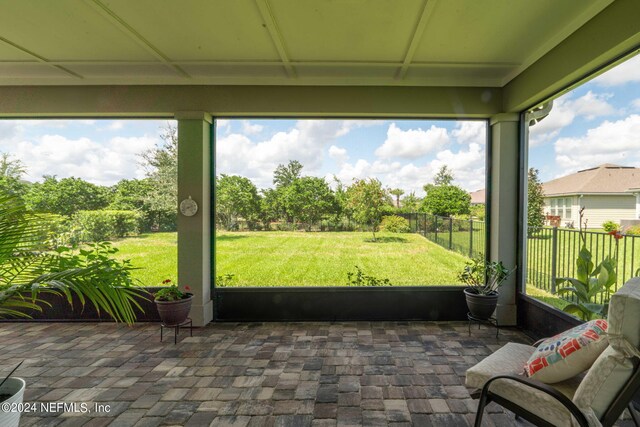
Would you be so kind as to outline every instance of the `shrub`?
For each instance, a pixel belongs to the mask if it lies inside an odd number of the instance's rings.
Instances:
[[[397,215],[392,215],[390,216],[385,216],[382,220],[380,227],[381,230],[394,233],[406,233],[410,231],[410,226],[408,220]]]
[[[216,287],[229,287],[234,286],[235,282],[235,275],[233,274],[223,274],[225,275],[220,275],[216,276],[216,280],[215,281]]]
[[[606,233],[607,232],[618,231],[620,227],[619,224],[609,220],[602,223],[602,227]]]
[[[372,287],[387,286],[393,286],[388,278],[380,279],[370,275],[365,274],[358,266],[355,266],[356,270],[356,273],[350,272],[347,273],[347,286],[368,286]]]
[[[640,235],[640,225],[636,225],[628,228],[625,233],[627,235]]]
[[[75,235],[74,239],[80,242],[93,242],[107,240],[111,238],[122,237],[138,234],[142,217],[137,211],[96,210],[94,211],[79,211],[71,217],[70,232]]]

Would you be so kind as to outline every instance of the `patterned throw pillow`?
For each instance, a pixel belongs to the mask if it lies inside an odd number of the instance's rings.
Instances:
[[[603,319],[598,319],[583,324],[541,342],[525,366],[525,374],[529,377],[545,383],[554,383],[566,380],[590,368],[595,361],[608,345],[606,334],[608,326],[607,321]]]

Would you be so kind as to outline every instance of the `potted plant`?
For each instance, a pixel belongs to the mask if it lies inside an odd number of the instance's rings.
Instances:
[[[488,320],[492,315],[496,308],[499,294],[498,289],[515,269],[509,270],[503,265],[501,261],[495,262],[487,262],[483,256],[479,256],[467,262],[462,272],[460,273],[459,278],[467,287],[464,291],[467,304],[469,311],[474,318],[481,320]]]
[[[0,425],[4,427],[19,427],[21,411],[16,409],[23,401],[24,392],[26,384],[24,380],[20,378],[12,378],[11,376],[23,362],[20,362],[0,383],[0,403],[2,407],[0,410]]]
[[[177,284],[172,283],[171,279],[166,279],[162,283],[165,287],[161,289],[154,294],[154,299],[162,322],[166,325],[170,326],[182,324],[188,317],[191,307],[193,295],[190,291],[189,285],[184,287],[185,292],[181,291]]]

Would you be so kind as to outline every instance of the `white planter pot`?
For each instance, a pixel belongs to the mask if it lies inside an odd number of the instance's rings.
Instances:
[[[21,404],[23,401],[23,397],[26,383],[23,379],[14,377],[7,380],[0,389],[0,394],[9,394],[12,396],[0,404]],[[0,407],[0,426],[5,427],[18,427],[19,425],[21,413],[19,411],[9,412],[4,412]]]

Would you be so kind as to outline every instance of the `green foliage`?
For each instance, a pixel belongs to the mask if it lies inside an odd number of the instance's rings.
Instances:
[[[602,223],[602,227],[605,232],[608,232],[617,231],[620,229],[620,225],[616,223],[613,221],[609,220]]]
[[[443,165],[436,174],[434,178],[434,186],[446,186],[451,185],[454,179],[454,175],[447,165]]]
[[[285,209],[290,217],[307,225],[308,229],[327,215],[336,210],[337,203],[333,193],[324,179],[313,177],[302,177],[294,180],[289,186],[282,188],[282,201]]]
[[[381,220],[380,230],[395,233],[406,233],[410,232],[410,225],[408,220],[404,218],[397,215],[389,215],[391,216],[386,216]]]
[[[138,234],[141,217],[140,213],[136,211],[104,210],[94,210],[92,211],[78,211],[72,217],[70,223],[70,231],[75,235],[72,241],[73,243],[84,242],[95,242]]]
[[[227,231],[237,229],[238,225],[238,219],[242,218],[248,221],[255,221],[259,218],[260,201],[256,186],[248,178],[223,174],[216,178],[216,207],[217,219]]]
[[[418,212],[421,203],[421,199],[416,196],[415,192],[411,192],[401,200],[401,206],[400,211],[406,213],[413,213]]]
[[[607,256],[599,265],[595,266],[592,260],[592,254],[587,248],[586,237],[582,225],[583,214],[584,208],[580,212],[580,237],[583,244],[576,260],[576,278],[567,277],[557,278],[556,283],[558,295],[570,294],[574,296],[577,302],[568,304],[563,310],[586,321],[607,316],[608,300],[603,304],[595,302],[597,297],[604,293],[609,296],[611,288],[616,282],[617,278],[616,267],[616,259],[618,251],[618,240],[616,236],[616,244],[615,257]],[[560,287],[566,283],[567,287]]]
[[[74,213],[80,210],[95,210],[104,208],[108,205],[109,192],[107,188],[95,185],[79,178],[64,178],[59,180],[54,176],[45,176],[43,183],[34,183],[30,187],[24,198],[28,209],[34,212],[43,213],[50,213],[70,216]]]
[[[392,211],[391,202],[389,196],[383,188],[379,180],[370,178],[366,179],[356,180],[347,190],[348,204],[349,208],[353,211],[355,220],[362,224],[370,225],[373,235],[373,241],[377,240],[375,234],[378,229],[383,216]]]
[[[640,226],[636,225],[628,228],[625,233],[627,235],[640,235]]]
[[[356,272],[347,272],[347,286],[370,287],[393,286],[388,278],[380,279],[373,276],[365,274],[358,266],[355,266]]]
[[[162,230],[167,230],[167,224],[175,224],[177,216],[178,172],[178,141],[177,128],[169,123],[161,133],[162,144],[146,151],[142,155],[142,164],[146,171],[146,175],[152,185],[145,198],[145,203],[151,211],[156,212],[157,227]]]
[[[459,280],[480,295],[489,295],[495,293],[504,282],[516,269],[510,270],[505,267],[501,261],[497,262],[486,262],[485,257],[481,255],[466,262],[464,269],[458,276]]]
[[[12,159],[8,153],[0,153],[0,190],[4,193],[10,193],[22,197],[26,194],[29,184],[23,180],[23,177],[26,172],[26,169],[23,163],[18,159]]]
[[[42,311],[41,304],[48,304],[39,297],[43,293],[62,295],[71,305],[74,294],[83,306],[87,300],[94,304],[97,310],[106,312],[117,321],[123,321],[131,325],[135,320],[134,306],[141,310],[135,298],[141,296],[143,291],[131,287],[131,265],[126,261],[116,261],[112,255],[117,250],[106,243],[97,244],[77,254],[73,254],[69,248],[58,248],[55,252],[47,251],[41,239],[43,225],[28,214],[22,201],[14,195],[7,193],[0,193],[0,317],[29,317],[28,310]]]
[[[477,204],[475,205],[471,205],[470,208],[470,216],[480,221],[484,221],[486,216],[486,208],[485,204]]]
[[[215,285],[217,287],[233,287],[235,284],[235,275],[233,274],[222,274],[224,275],[220,275],[216,276]]]
[[[448,216],[470,214],[470,202],[471,198],[468,192],[458,186],[452,185],[441,185],[439,186],[433,186],[428,192],[422,202],[421,206],[421,210],[439,216]]]
[[[279,164],[274,173],[273,184],[278,188],[282,187],[286,187],[292,184],[296,180],[300,178],[303,165],[299,161],[295,160],[290,160],[287,165]]]
[[[174,283],[169,279],[167,279],[162,282],[163,288],[157,291],[154,295],[154,299],[157,301],[175,301],[188,298],[193,295],[189,292],[190,288],[187,286],[185,286],[185,292],[181,291],[176,283]]]
[[[539,179],[539,171],[534,168],[530,168],[528,172],[528,194],[527,217],[527,223],[529,227],[541,228],[544,224],[544,195],[543,186]],[[532,229],[528,228],[530,234]]]

